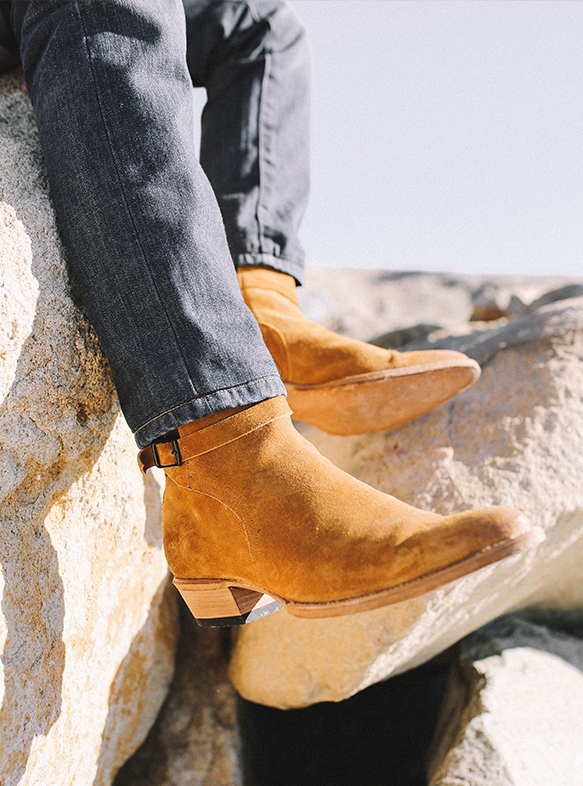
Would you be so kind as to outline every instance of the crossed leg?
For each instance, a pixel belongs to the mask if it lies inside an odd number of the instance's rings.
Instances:
[[[543,535],[512,508],[487,508],[443,517],[421,511],[368,487],[335,468],[294,430],[278,370],[239,288],[217,201],[193,151],[191,78],[187,66],[184,12],[179,0],[13,0],[8,18],[19,46],[29,92],[35,108],[56,213],[85,305],[110,364],[124,414],[135,434],[144,471],[155,464],[166,467],[167,482],[163,512],[165,552],[176,583],[197,618],[206,624],[237,624],[284,607],[300,617],[347,614],[412,597],[539,542]],[[247,272],[287,277],[291,273],[276,268],[275,258],[299,265],[291,235],[288,242],[261,211],[265,245],[257,251],[261,265],[247,265]],[[252,70],[259,43],[239,65]],[[228,5],[233,13],[246,3],[202,4],[208,10]],[[210,47],[208,62],[221,62],[220,47]],[[268,193],[261,181],[249,189],[255,196]]]

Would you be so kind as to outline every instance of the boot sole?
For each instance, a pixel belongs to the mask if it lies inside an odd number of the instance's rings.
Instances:
[[[293,411],[295,419],[315,426],[328,433],[343,436],[377,432],[390,429],[417,418],[470,387],[480,376],[480,366],[471,358],[461,358],[453,364],[451,360],[446,360],[348,377],[328,383],[315,385],[296,385],[285,381],[289,405]]]
[[[316,603],[295,602],[267,594],[261,588],[240,581],[183,579],[174,577],[173,582],[199,625],[206,627],[228,627],[250,623],[284,608],[294,616],[304,618],[325,618],[352,614],[402,602],[418,596],[463,577],[479,569],[538,545],[547,537],[541,528],[536,527],[516,537],[499,542],[444,568],[390,588],[359,597]]]

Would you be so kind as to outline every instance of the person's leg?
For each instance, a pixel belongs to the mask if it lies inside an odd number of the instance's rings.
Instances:
[[[200,160],[217,197],[223,216],[232,257],[237,266],[267,266],[293,276],[299,281],[303,279],[304,253],[298,238],[298,230],[305,211],[309,187],[309,102],[310,66],[306,34],[291,10],[280,0],[183,0],[187,19],[187,61],[193,84],[206,87],[208,98],[202,117]]]
[[[471,385],[479,377],[479,365],[457,352],[399,353],[382,349],[329,332],[302,316],[294,288],[303,278],[303,254],[297,236],[308,194],[308,148],[309,58],[305,30],[282,0],[183,0],[186,10],[188,38],[188,65],[194,84],[205,86],[209,97],[202,118],[201,163],[206,170],[222,210],[230,246],[245,301],[255,315],[287,389],[288,398],[296,418],[338,435],[382,431],[418,417]]]
[[[57,215],[90,316],[110,361],[127,419],[135,422],[143,470],[155,464],[166,467],[167,483],[163,506],[164,546],[170,569],[196,617],[214,624],[237,624],[285,606],[302,617],[344,614],[405,599],[539,542],[542,533],[532,530],[520,512],[500,507],[442,517],[416,510],[357,481],[332,466],[293,429],[279,379],[256,324],[241,299],[213,193],[195,163],[192,149],[190,84],[184,63],[182,17],[174,0],[29,0],[14,0],[11,19],[19,40],[27,84],[35,107]],[[173,433],[154,445],[146,444],[170,429]]]
[[[242,299],[225,238],[219,208],[193,149],[192,85],[186,66],[185,20],[181,0],[81,0],[77,2],[61,0],[13,1],[10,21],[18,39],[28,90],[34,105],[55,208],[72,267],[87,310],[111,366],[122,409],[140,447],[183,424],[216,411],[256,402],[285,392],[254,319]]]

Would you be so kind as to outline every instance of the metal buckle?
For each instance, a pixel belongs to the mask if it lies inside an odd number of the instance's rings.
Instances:
[[[155,466],[162,469],[167,468],[180,466],[182,462],[182,458],[178,444],[178,442],[175,438],[172,442],[173,448],[171,452],[176,458],[176,462],[168,464],[162,464],[158,453],[158,449],[156,444],[151,445]]]

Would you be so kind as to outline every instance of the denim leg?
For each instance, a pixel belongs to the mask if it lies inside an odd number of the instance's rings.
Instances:
[[[183,0],[187,21],[187,60],[193,84],[207,88],[208,101],[203,113],[200,160],[217,196],[225,223],[231,253],[236,265],[265,265],[292,275],[301,283],[304,264],[304,254],[297,235],[305,211],[309,187],[309,96],[310,66],[306,34],[294,14],[281,0]]]
[[[193,141],[192,85],[187,69],[184,13],[180,0],[14,0],[10,19],[19,42],[28,90],[34,106],[57,217],[87,311],[109,360],[123,412],[141,447],[188,421],[230,407],[260,401],[285,392],[256,322],[241,297],[215,196],[196,158]]]

